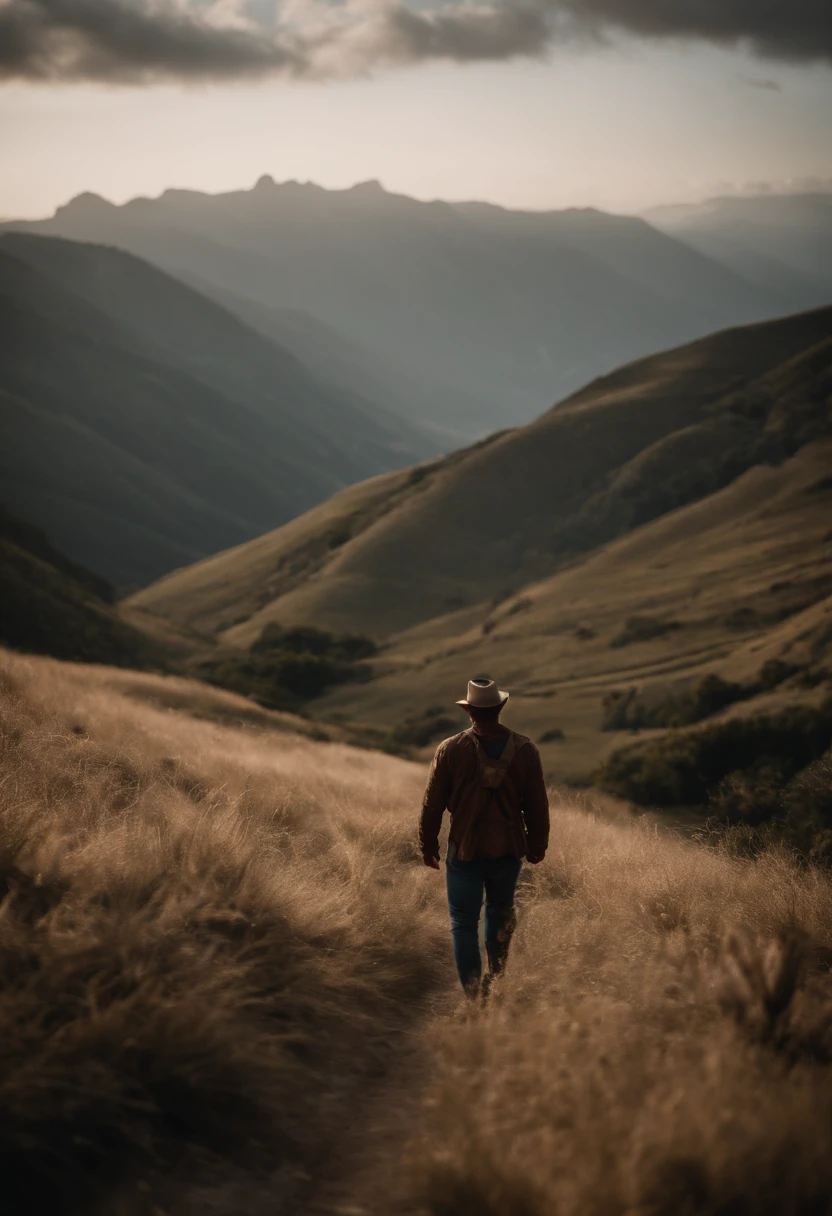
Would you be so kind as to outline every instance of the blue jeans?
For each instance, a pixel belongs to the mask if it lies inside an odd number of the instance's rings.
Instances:
[[[485,941],[489,970],[492,976],[500,973],[504,967],[515,922],[514,895],[522,864],[521,860],[511,855],[497,859],[462,861],[457,858],[455,845],[450,842],[446,865],[447,890],[451,921],[454,958],[461,983],[468,992],[478,985],[483,970],[479,945],[479,922],[484,894],[486,903],[485,922]]]

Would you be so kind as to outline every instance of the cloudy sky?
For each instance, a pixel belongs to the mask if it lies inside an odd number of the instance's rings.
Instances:
[[[339,187],[370,178],[417,197],[483,198],[519,207],[594,205],[626,211],[738,189],[798,189],[818,181],[832,184],[832,4],[824,0],[409,0],[7,0],[0,4],[0,216],[40,216],[84,189],[118,201],[175,185],[215,191],[250,185],[262,172]]]

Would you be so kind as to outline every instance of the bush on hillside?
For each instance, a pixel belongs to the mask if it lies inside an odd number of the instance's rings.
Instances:
[[[451,717],[443,706],[432,706],[420,713],[408,716],[395,728],[391,731],[390,737],[393,743],[405,747],[423,747],[457,732],[461,725],[458,719]]]
[[[597,774],[597,783],[606,791],[644,806],[705,806],[722,781],[734,773],[764,774],[766,781],[774,781],[780,788],[824,754],[832,742],[832,696],[819,707],[794,706],[775,714],[729,719],[695,731],[674,731],[644,744],[634,744],[614,752]]]
[[[754,686],[727,681],[714,672],[705,676],[687,691],[650,703],[635,689],[610,691],[603,699],[602,731],[655,728],[681,727],[695,724],[736,702],[754,695],[757,690]]]
[[[753,857],[776,844],[784,844],[806,860],[827,865],[832,864],[832,754],[828,753],[783,784],[779,771],[762,766],[755,770],[730,774],[719,784],[710,801],[707,833],[736,854]]]
[[[255,699],[268,708],[292,710],[321,695],[329,688],[349,682],[364,682],[370,678],[370,669],[364,664],[333,659],[326,656],[307,653],[279,652],[268,655],[253,653],[240,655],[231,653],[202,659],[193,669],[193,674],[207,682]]]
[[[757,683],[760,690],[767,691],[774,689],[799,672],[800,667],[793,663],[787,662],[779,658],[773,658],[765,662],[760,669],[757,679]]]
[[[747,606],[734,608],[725,615],[723,623],[728,628],[736,630],[749,630],[760,626],[761,620],[760,616],[756,610]]]
[[[662,619],[647,615],[635,615],[627,619],[622,629],[613,638],[610,644],[614,648],[620,648],[639,643],[649,641],[681,628],[679,621]]]
[[[312,626],[283,627],[274,622],[265,627],[260,636],[247,653],[228,651],[206,657],[195,665],[192,673],[206,681],[256,699],[269,708],[289,710],[300,708],[304,703],[321,695],[331,687],[350,682],[364,682],[371,678],[371,669],[359,660],[372,657],[378,648],[371,638],[360,635],[336,635]]]
[[[367,636],[349,634],[337,635],[313,626],[297,626],[285,628],[275,622],[265,626],[259,638],[251,647],[253,653],[275,654],[283,652],[321,656],[337,661],[351,662],[372,657],[377,653],[378,648],[375,642]]]

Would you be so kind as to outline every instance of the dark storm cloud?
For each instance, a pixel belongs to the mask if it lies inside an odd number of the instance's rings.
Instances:
[[[6,0],[0,3],[0,76],[34,79],[127,81],[155,77],[187,79],[228,78],[264,75],[296,67],[293,52],[259,31],[214,26],[198,15],[170,5],[151,4],[146,0]]]
[[[401,61],[411,62],[436,58],[454,59],[461,62],[512,58],[516,56],[541,54],[549,42],[549,27],[545,12],[538,8],[499,7],[472,9],[459,8],[431,13],[417,13],[403,6],[397,6],[382,14],[378,29],[378,41],[381,52]]]
[[[542,55],[554,44],[614,37],[623,33],[654,39],[699,40],[726,46],[744,46],[770,59],[832,62],[832,5],[829,0],[509,0],[479,3],[451,0],[436,8],[413,10],[399,0],[296,0],[283,23],[269,21],[270,0],[130,0],[0,0],[0,78],[128,82],[157,79],[202,80],[255,77],[279,73],[313,77],[360,73],[381,66],[445,59],[461,62]]]
[[[779,59],[832,61],[832,6],[828,0],[563,0],[581,21],[590,26],[616,28],[647,37],[694,38],[728,46],[744,44],[761,56]]]

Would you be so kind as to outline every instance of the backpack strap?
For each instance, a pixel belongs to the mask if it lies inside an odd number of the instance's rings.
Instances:
[[[500,757],[496,759],[489,757],[473,729],[469,728],[465,733],[470,737],[474,745],[479,767],[481,785],[494,791],[499,788],[519,748],[526,740],[511,731],[503,751]]]

